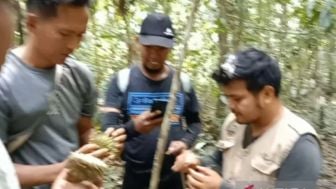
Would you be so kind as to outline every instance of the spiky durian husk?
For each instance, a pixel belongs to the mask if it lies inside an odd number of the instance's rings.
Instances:
[[[76,152],[73,152],[68,158],[66,165],[66,166],[69,170],[68,178],[66,179],[72,182],[80,182],[85,180],[90,181],[95,181],[99,178],[103,178],[105,171],[107,171],[108,167],[108,165],[103,161],[93,156]]]
[[[110,153],[114,154],[118,153],[118,149],[116,147],[116,143],[112,138],[107,135],[103,133],[95,133],[97,134],[93,134],[93,136],[91,136],[89,143],[92,143],[97,145],[101,148],[106,148]]]
[[[119,158],[120,158],[120,151],[116,146],[117,143],[109,136],[103,133],[97,132],[91,135],[89,143],[95,144],[99,146],[100,148],[104,148],[108,150],[109,154],[110,154],[109,157],[104,160],[108,165],[113,165],[117,163]]]

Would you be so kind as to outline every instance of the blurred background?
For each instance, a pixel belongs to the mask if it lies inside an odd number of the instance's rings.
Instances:
[[[336,25],[336,0],[201,0],[199,5],[193,30],[188,45],[187,56],[183,65],[183,71],[190,75],[198,95],[202,110],[203,128],[204,132],[195,148],[201,153],[205,153],[212,148],[219,135],[220,127],[227,112],[226,106],[220,99],[220,94],[216,85],[210,78],[210,74],[219,64],[223,63],[227,55],[239,49],[253,46],[266,51],[275,57],[280,63],[283,75],[282,86],[282,98],[289,108],[309,121],[318,131],[321,137],[324,159],[324,168],[321,181],[321,188],[335,188],[336,184],[336,123]],[[190,14],[193,1],[187,0],[95,0],[91,10],[91,18],[86,36],[79,49],[74,54],[77,59],[88,64],[96,75],[96,81],[99,91],[99,104],[103,103],[106,86],[112,75],[119,70],[139,61],[139,51],[136,39],[142,19],[150,12],[162,12],[171,16],[177,35],[177,42],[169,59],[172,64],[176,65],[186,26],[191,19],[187,19]],[[25,38],[24,16],[25,0],[19,0],[20,8],[18,15],[19,20],[16,33],[16,45],[22,44]],[[109,188],[117,188],[121,181],[119,171],[114,170],[108,179]],[[97,115],[97,126],[100,123]]]

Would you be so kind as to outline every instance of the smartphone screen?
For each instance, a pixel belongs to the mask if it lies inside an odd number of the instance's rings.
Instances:
[[[168,100],[154,99],[151,107],[151,111],[153,112],[157,110],[160,110],[162,112],[160,116],[163,116],[166,110],[166,107],[168,103]]]

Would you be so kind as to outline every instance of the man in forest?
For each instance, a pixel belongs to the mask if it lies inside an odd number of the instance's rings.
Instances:
[[[7,146],[13,160],[20,183],[25,188],[50,188],[49,184],[53,182],[64,167],[66,158],[70,152],[78,149],[80,145],[87,143],[89,133],[92,127],[91,120],[94,110],[96,98],[96,92],[92,76],[87,67],[67,57],[77,48],[86,29],[89,10],[89,0],[27,0],[27,28],[29,37],[26,44],[8,53],[6,61],[1,70],[0,87],[0,137]],[[1,12],[1,19],[0,24],[9,23],[4,27],[0,27],[0,32],[7,33],[1,36],[1,53],[9,47],[10,29],[13,25],[7,19],[8,6]],[[104,155],[104,150],[95,152],[97,147],[86,145],[81,148],[85,154],[94,151],[96,156]],[[117,141],[122,141],[124,129],[110,130],[110,135],[119,136]],[[66,182],[63,174],[60,178],[61,184],[55,188],[78,187]],[[11,163],[7,161],[6,165]]]
[[[167,100],[175,71],[171,66],[166,63],[167,56],[173,46],[175,34],[169,17],[159,13],[152,13],[145,18],[142,24],[139,38],[139,42],[141,46],[141,63],[120,71],[113,77],[109,85],[106,98],[106,114],[103,121],[103,125],[104,129],[121,127],[126,129],[127,137],[124,153],[124,159],[126,162],[125,173],[123,183],[123,189],[147,189],[149,186],[153,161],[161,123],[162,123],[162,116],[160,111],[149,111],[155,99]],[[159,188],[162,189],[178,189],[182,188],[181,179],[180,174],[172,172],[170,168],[175,160],[175,155],[192,146],[201,129],[198,102],[195,93],[185,76],[181,81],[182,86],[177,96],[177,103],[171,119],[171,126],[169,138],[169,147],[163,163]],[[182,119],[186,120],[187,126],[185,129],[182,124]]]
[[[242,188],[247,189],[270,188],[286,188],[311,189],[315,188],[321,169],[321,155],[319,143],[316,132],[312,126],[282,105],[279,98],[281,78],[281,73],[277,62],[265,53],[259,50],[252,48],[231,56],[213,74],[213,79],[217,82],[228,101],[228,105],[231,111],[223,125],[221,139],[218,144],[218,150],[211,156],[200,160],[190,151],[185,151],[178,157],[172,169],[176,171],[187,172],[188,187],[202,189],[221,189]]]

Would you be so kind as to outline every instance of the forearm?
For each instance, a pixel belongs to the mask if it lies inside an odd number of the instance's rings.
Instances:
[[[88,130],[83,133],[81,133],[80,137],[79,135],[80,139],[80,146],[82,146],[89,143],[89,138],[92,131],[92,129],[90,129]]]
[[[79,138],[80,144],[81,147],[89,142],[89,137],[91,133],[93,126],[91,117],[87,117],[83,116],[79,119],[77,126]]]
[[[198,137],[198,136],[201,131],[201,123],[199,122],[193,122],[195,123],[188,124],[188,127],[186,132],[183,138],[182,137],[182,141],[186,143],[189,149],[190,148],[191,148]]]
[[[64,168],[65,164],[64,162],[55,164],[47,165],[39,165],[37,166],[33,165],[29,165],[15,164],[15,167],[19,181],[22,187],[29,187],[46,184],[50,184],[55,180],[57,176],[61,171]]]

